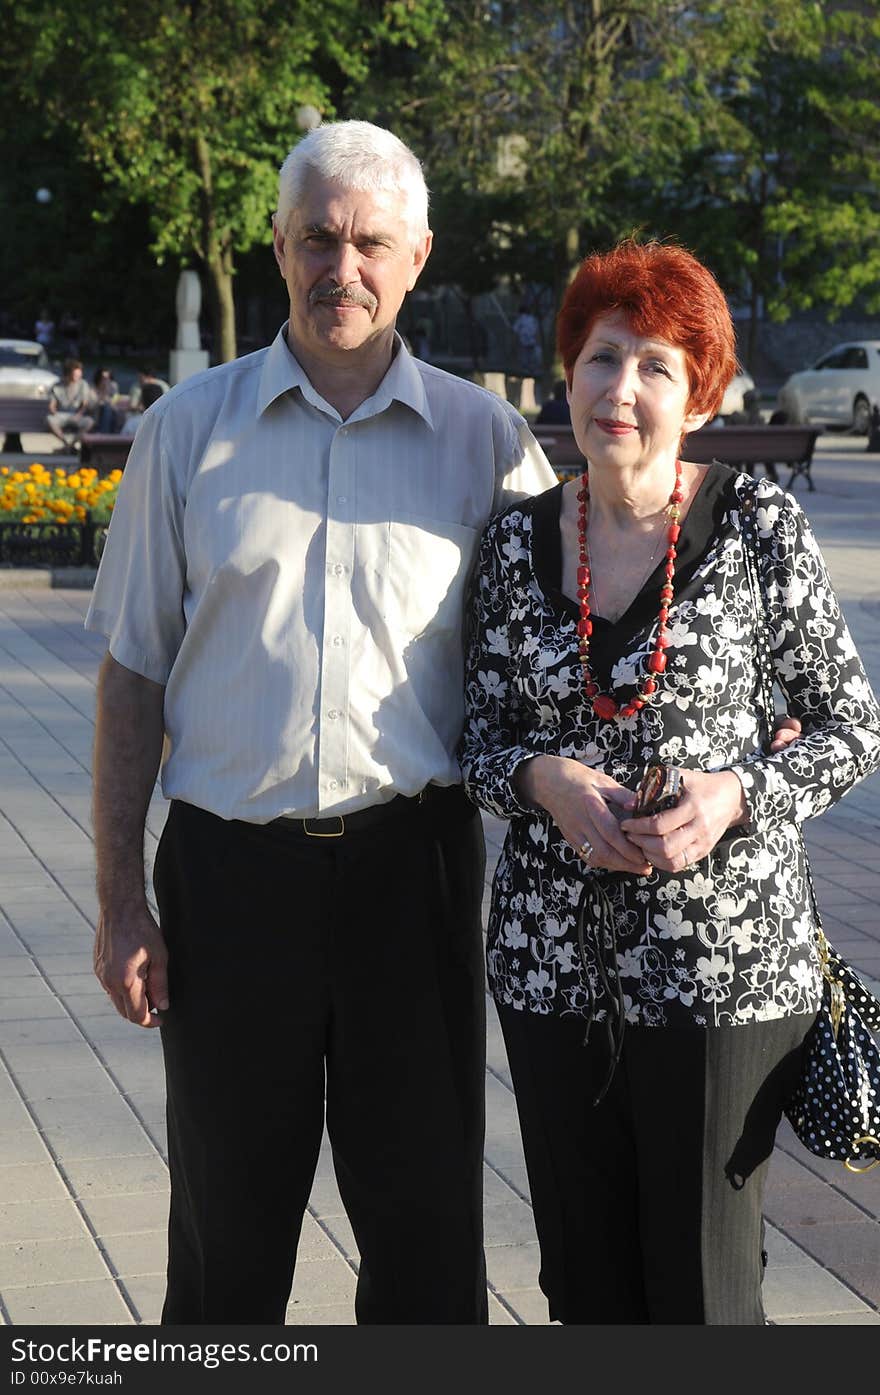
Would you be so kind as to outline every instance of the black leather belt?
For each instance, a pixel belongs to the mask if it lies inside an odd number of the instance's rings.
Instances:
[[[331,839],[363,831],[400,817],[427,802],[431,787],[427,787],[417,795],[412,797],[397,795],[389,801],[347,814],[323,818],[296,819],[282,816],[272,821],[271,826],[292,834],[312,838]]]

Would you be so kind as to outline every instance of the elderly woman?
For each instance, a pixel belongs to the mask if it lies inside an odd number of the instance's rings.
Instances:
[[[551,1318],[567,1323],[762,1324],[762,1192],[776,1128],[821,991],[800,823],[823,811],[880,762],[880,716],[808,524],[793,497],[722,466],[688,464],[685,437],[715,414],[735,366],[733,329],[725,298],[710,273],[681,247],[626,243],[584,262],[566,295],[557,327],[575,436],[586,461],[582,477],[501,514],[486,530],[475,590],[463,765],[470,794],[485,810],[511,821],[493,885],[487,960],[516,1092]],[[803,735],[774,754],[767,745],[770,715],[761,701],[756,636],[768,633],[775,674]],[[654,816],[634,817],[634,792],[646,763],[670,762],[682,772],[679,803]],[[749,510],[757,525],[750,544],[741,527]],[[766,595],[767,628],[756,614]]]

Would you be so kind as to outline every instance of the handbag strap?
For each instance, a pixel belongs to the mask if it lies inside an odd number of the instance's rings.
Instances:
[[[769,613],[769,598],[758,546],[756,485],[753,481],[745,491],[740,506],[741,529],[745,567],[756,622],[755,631],[758,673],[766,725],[765,743],[768,751],[772,739],[776,712],[773,694],[775,675],[770,640]],[[831,984],[837,983],[829,967],[829,945],[824,933],[809,859],[801,837],[804,867],[813,911],[816,943],[823,977]]]
[[[755,632],[758,673],[766,727],[762,745],[768,749],[772,740],[776,712],[773,692],[775,677],[769,635],[769,600],[758,551],[755,489],[753,484],[746,492],[741,502],[740,513],[745,569],[756,623]]]

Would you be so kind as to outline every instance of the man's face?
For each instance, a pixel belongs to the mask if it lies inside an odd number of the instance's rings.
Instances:
[[[324,363],[339,364],[390,352],[396,318],[406,293],[413,288],[430,251],[431,233],[413,247],[404,216],[404,203],[400,195],[351,190],[313,174],[306,180],[300,205],[291,212],[286,229],[274,228],[274,253],[290,295],[290,348]]]

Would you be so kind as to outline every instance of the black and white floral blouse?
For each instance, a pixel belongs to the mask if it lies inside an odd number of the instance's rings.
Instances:
[[[617,965],[629,1023],[656,1026],[740,1025],[816,1010],[820,986],[800,824],[825,810],[880,763],[880,711],[852,642],[808,522],[794,498],[766,480],[755,482],[718,464],[710,466],[682,527],[666,670],[654,703],[629,720],[599,723],[584,701],[576,638],[577,606],[561,593],[560,487],[506,510],[486,528],[475,582],[467,676],[463,771],[469,794],[481,807],[511,822],[495,876],[488,936],[490,987],[498,1002],[535,1013],[588,1014],[588,993],[575,932],[575,915],[585,878],[599,878],[610,900],[617,934]],[[657,759],[707,771],[732,768],[743,782],[752,822],[725,839],[694,870],[637,877],[592,871],[568,845],[548,814],[521,803],[512,780],[519,763],[539,753],[573,757],[634,789],[645,763]],[[624,701],[631,695],[655,636],[663,559],[630,608],[615,624],[595,619],[590,662],[601,688]],[[776,679],[804,730],[800,739],[778,755],[762,754],[768,736],[756,655],[756,615],[744,563],[739,509],[750,491],[757,509],[758,550],[769,610],[769,629]],[[586,950],[599,1016],[608,1010],[587,938]]]

